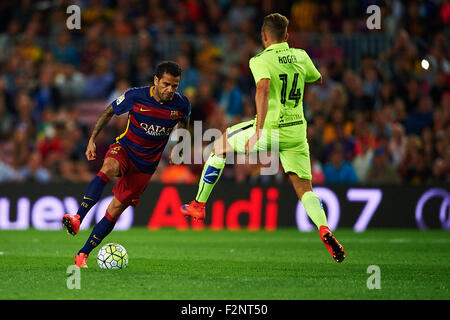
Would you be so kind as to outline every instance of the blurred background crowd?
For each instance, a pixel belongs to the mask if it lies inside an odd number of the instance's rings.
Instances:
[[[126,116],[114,117],[97,139],[97,160],[88,163],[84,154],[92,126],[107,105],[129,88],[152,84],[155,66],[163,60],[175,60],[184,69],[179,90],[192,101],[192,121],[201,120],[203,130],[210,128],[224,129],[232,124],[253,118],[255,114],[254,94],[255,86],[248,64],[249,59],[262,50],[259,31],[263,17],[270,12],[279,12],[290,18],[289,45],[306,50],[323,76],[324,86],[305,86],[304,111],[307,122],[314,184],[355,184],[400,183],[404,184],[449,183],[450,176],[450,0],[389,1],[347,0],[312,1],[240,0],[167,0],[163,1],[103,0],[57,1],[6,0],[0,2],[0,182],[19,181],[57,182],[62,181],[89,182],[99,169],[109,144],[125,130]],[[169,165],[167,149],[153,180],[168,183],[196,183],[203,165]],[[226,166],[222,178],[242,183],[284,181],[282,170],[276,176],[260,176],[258,165],[235,165]],[[365,12],[369,5],[378,5],[381,13],[381,30],[368,30],[366,23],[370,13]],[[71,14],[65,11],[73,3],[81,8],[81,29],[68,30],[66,23]]]

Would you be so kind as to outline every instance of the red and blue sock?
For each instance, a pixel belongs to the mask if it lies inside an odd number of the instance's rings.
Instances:
[[[84,218],[92,207],[97,203],[101,196],[106,185],[110,180],[107,175],[100,171],[90,183],[88,186],[86,191],[83,197],[83,200],[79,208],[77,213],[80,217],[80,222],[82,222]]]

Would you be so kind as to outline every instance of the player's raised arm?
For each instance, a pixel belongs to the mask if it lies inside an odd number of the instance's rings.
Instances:
[[[100,132],[106,125],[110,120],[114,114],[114,111],[112,105],[109,105],[105,110],[97,121],[94,127],[93,131],[89,140],[86,152],[86,156],[89,161],[91,160],[95,160],[96,158],[96,150],[95,139],[98,135]]]

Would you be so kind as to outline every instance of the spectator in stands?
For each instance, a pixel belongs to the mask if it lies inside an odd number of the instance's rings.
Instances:
[[[359,75],[355,75],[351,80],[353,83],[349,93],[349,109],[351,114],[353,115],[356,113],[363,113],[367,117],[369,117],[371,112],[375,106],[375,100],[364,92],[364,88],[362,80]]]
[[[6,102],[6,98],[5,93],[1,92],[0,93],[0,140],[3,140],[9,137],[11,131],[12,131],[14,124],[14,117],[12,113],[7,109]]]
[[[360,120],[355,121],[355,143],[353,164],[358,176],[363,183],[367,177],[367,172],[370,166],[371,161],[373,157],[373,152],[377,145],[376,139],[372,132],[368,123],[361,115],[356,119],[360,119]]]
[[[193,102],[192,105],[191,117],[193,121],[197,120],[206,121],[215,111],[217,107],[217,103],[211,94],[211,86],[207,83],[203,82],[199,84],[194,104]]]
[[[47,108],[51,108],[55,110],[59,108],[60,106],[61,95],[58,87],[53,84],[54,76],[54,68],[51,66],[45,66],[41,71],[39,78],[39,85],[33,90],[32,97],[36,103],[35,107],[33,111],[34,118],[39,121],[41,117],[43,110]]]
[[[17,182],[22,180],[22,176],[20,174],[14,167],[7,163],[0,160],[0,183],[15,181]]]
[[[186,88],[191,87],[195,88],[199,85],[200,77],[199,73],[198,72],[195,67],[192,66],[190,62],[188,57],[184,55],[179,55],[176,59],[176,61],[180,66],[182,70],[182,74],[179,85],[178,90],[179,92],[183,93]]]
[[[325,182],[325,175],[324,175],[322,166],[320,161],[318,161],[311,156],[311,165],[312,183],[315,185],[323,185]]]
[[[108,99],[109,104],[110,103],[115,100],[120,96],[126,92],[131,86],[129,82],[125,79],[119,79],[116,83],[114,90],[113,90]]]
[[[337,145],[334,149],[330,155],[328,163],[324,165],[323,171],[325,178],[326,184],[353,184],[358,183],[358,178],[353,166],[351,162],[344,161],[344,155],[342,146]]]
[[[426,163],[430,163],[431,164],[436,157],[435,153],[434,144],[434,140],[433,133],[430,127],[426,127],[422,130],[421,139],[423,143],[423,147],[424,155]]]
[[[80,63],[80,58],[79,54],[77,50],[73,44],[71,44],[70,33],[67,31],[62,31],[57,37],[57,42],[53,45],[51,50],[54,57],[57,62],[64,64],[70,64],[77,67]]]
[[[338,136],[338,130],[343,130],[343,135],[348,138],[351,134],[353,129],[353,123],[347,119],[345,112],[342,108],[336,108],[331,110],[331,114],[330,119],[325,127],[323,134],[323,143],[328,144],[332,143],[337,140]]]
[[[43,12],[29,0],[12,5],[10,15],[5,15],[0,27],[0,165],[8,179],[21,180],[19,169],[38,162],[34,151],[54,150],[42,154],[42,164],[49,172],[51,181],[83,181],[99,169],[101,162],[86,162],[83,152],[92,118],[90,111],[97,112],[130,87],[150,84],[153,80],[154,67],[159,61],[177,59],[184,71],[179,88],[192,102],[191,120],[203,120],[203,128],[223,129],[243,119],[252,119],[255,113],[254,96],[255,84],[248,65],[249,59],[263,50],[255,26],[270,9],[270,3],[250,1],[182,1],[179,6],[176,2],[147,1],[131,7],[128,1],[108,1],[94,0],[83,4],[81,30],[66,31],[64,4],[54,3]],[[450,110],[450,65],[448,38],[446,34],[448,3],[425,1],[417,3],[396,0],[380,3],[382,13],[382,28],[379,32],[367,30],[364,18],[365,10],[372,2],[332,0],[325,3],[308,0],[278,3],[291,17],[288,43],[307,51],[319,69],[325,82],[323,87],[305,87],[303,104],[314,170],[326,164],[331,148],[340,145],[345,155],[340,166],[327,164],[328,170],[337,175],[343,171],[345,160],[352,161],[361,183],[368,180],[360,173],[368,171],[370,154],[377,150],[377,159],[372,162],[380,164],[375,179],[391,181],[381,173],[385,165],[398,168],[400,180],[405,183],[449,182]],[[122,132],[127,120],[125,115],[113,119],[97,141],[98,159],[102,158],[109,141]],[[241,182],[267,180],[255,178],[261,168],[257,166],[230,166],[223,175],[229,179]],[[429,62],[429,69],[420,68],[423,57]],[[50,137],[60,133],[59,146]],[[61,123],[63,129],[56,128],[55,123]],[[236,96],[241,103],[231,102]],[[195,165],[191,171],[198,176]]]
[[[72,103],[78,101],[80,101],[83,97],[85,89],[85,75],[76,69],[73,65],[69,64],[63,64],[65,65],[60,65],[56,72],[56,75],[54,80],[54,84],[58,91],[61,99],[61,103]]]
[[[391,124],[387,116],[386,112],[383,112],[383,110],[375,110],[372,112],[372,116],[371,131],[378,141],[379,137],[386,137],[387,139],[391,139],[392,133],[392,129]]]
[[[364,70],[363,77],[363,90],[364,94],[374,100],[378,97],[381,90],[381,84],[379,80],[378,73],[376,69],[372,67],[373,68],[368,68]]]
[[[45,164],[48,165],[61,160],[63,155],[63,138],[64,134],[65,124],[61,122],[58,122],[46,127],[45,134],[45,138],[40,141],[37,147],[40,154]]]
[[[331,8],[330,27],[330,31],[334,33],[335,32],[341,32],[342,30],[345,17],[344,18],[343,4],[341,0],[332,0],[331,3]]]
[[[430,177],[431,170],[430,165],[425,162],[425,155],[424,155],[422,142],[418,136],[410,136],[407,143],[405,155],[401,164],[399,168],[399,173],[403,180],[405,182],[409,183],[413,185],[419,185],[426,182]]]
[[[255,7],[250,5],[244,0],[236,0],[233,5],[230,9],[228,13],[228,19],[233,27],[236,28],[240,27],[242,23],[247,20],[251,21],[255,18],[256,14],[256,9]]]
[[[291,19],[292,23],[290,24],[292,28],[296,31],[305,32],[312,31],[316,28],[319,14],[319,5],[315,1],[309,0],[301,0],[296,2],[295,2],[291,9]]]
[[[395,183],[399,183],[400,181],[397,171],[394,168],[390,163],[387,151],[383,148],[377,148],[373,155],[373,160],[372,165],[368,169],[366,182],[370,184]]]
[[[17,20],[13,20],[8,23],[8,26],[6,32],[0,34],[0,62],[2,62],[6,60],[10,54],[13,47],[15,43],[20,35],[20,22]]]
[[[50,172],[46,168],[42,166],[42,158],[40,152],[34,151],[36,152],[31,153],[29,157],[27,165],[21,168],[19,171],[21,178],[26,181],[33,181],[41,183],[46,183],[50,182],[51,178]]]
[[[228,76],[224,78],[222,93],[218,102],[219,106],[224,109],[228,121],[241,114],[242,114],[242,105],[243,95],[240,89],[237,85],[236,79]]]
[[[339,103],[341,97],[342,96],[338,95],[342,93],[342,91],[338,91],[337,85],[335,81],[328,76],[328,69],[323,65],[318,68],[323,80],[323,84],[320,86],[313,86],[307,87],[311,90],[315,92],[318,99],[323,103],[328,104],[328,103],[332,104]],[[333,93],[334,93],[334,100],[331,102],[329,102]],[[333,106],[329,106],[331,107],[327,108],[328,111],[333,109]]]
[[[392,156],[393,166],[397,168],[402,161],[406,150],[407,138],[405,134],[405,131],[402,125],[396,122],[392,127],[392,138],[389,143],[389,150]]]
[[[114,76],[108,68],[108,61],[103,57],[99,57],[96,61],[94,68],[94,72],[86,79],[85,94],[85,98],[96,99],[104,99],[108,97],[111,92],[114,80]]]
[[[322,104],[318,105],[316,108],[322,111],[327,115],[329,115],[333,113],[335,109],[341,109],[348,117],[348,96],[347,92],[344,87],[341,83],[335,83],[331,89],[330,94],[326,101]]]
[[[310,150],[311,157],[313,157],[322,164],[327,160],[325,151],[327,146],[323,142],[323,134],[325,127],[326,123],[324,115],[320,112],[317,112],[314,116],[312,121],[308,124],[307,131],[307,137]]]
[[[360,182],[367,182],[371,181],[368,178],[368,174],[372,165],[372,162],[374,158],[374,151],[370,146],[369,144],[361,144],[361,152],[356,156],[354,158],[352,162],[354,168]]]
[[[325,157],[329,158],[328,157],[337,146],[341,146],[344,157],[344,160],[348,161],[352,161],[354,155],[355,145],[355,141],[354,137],[350,134],[346,134],[345,125],[339,124],[335,126],[335,133],[336,135],[332,142],[327,145],[325,151]]]
[[[450,165],[446,164],[444,160],[440,158],[439,158],[434,161],[434,162],[432,166],[432,177],[430,178],[430,182],[435,183],[443,183],[448,182],[449,177],[450,173]]]
[[[406,131],[408,135],[412,134],[414,135],[421,136],[422,130],[426,127],[432,125],[433,121],[433,105],[432,100],[428,95],[420,98],[417,108],[410,113],[407,118],[405,123]]]
[[[343,68],[344,60],[344,54],[342,49],[336,45],[333,37],[331,33],[326,33],[321,36],[320,47],[314,48],[312,52],[312,56],[316,59],[318,64],[326,66],[327,69],[331,78],[335,79],[339,78],[339,74],[343,73],[344,67]]]
[[[440,71],[438,72],[437,72],[433,80],[431,89],[430,90],[430,95],[433,101],[433,105],[437,105],[440,103],[443,96],[446,91],[450,91],[450,82],[446,80],[446,75],[444,72]]]

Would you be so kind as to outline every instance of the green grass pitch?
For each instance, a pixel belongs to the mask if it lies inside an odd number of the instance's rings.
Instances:
[[[372,230],[357,234],[351,230],[338,229],[334,233],[346,250],[346,260],[340,264],[334,262],[316,232],[302,233],[294,229],[281,229],[273,232],[225,231],[179,231],[172,229],[150,231],[143,227],[124,231],[113,231],[102,243],[114,242],[122,244],[130,254],[128,268],[121,270],[103,270],[98,267],[96,257],[99,248],[95,249],[88,260],[89,269],[81,269],[81,289],[67,289],[67,267],[73,264],[73,257],[87,238],[90,231],[82,231],[75,238],[60,231],[0,231],[0,299],[113,299],[240,300],[367,299],[450,299],[450,233],[442,231],[388,230]],[[366,285],[371,274],[366,271],[370,265],[378,265],[380,272],[380,289],[369,289]]]

